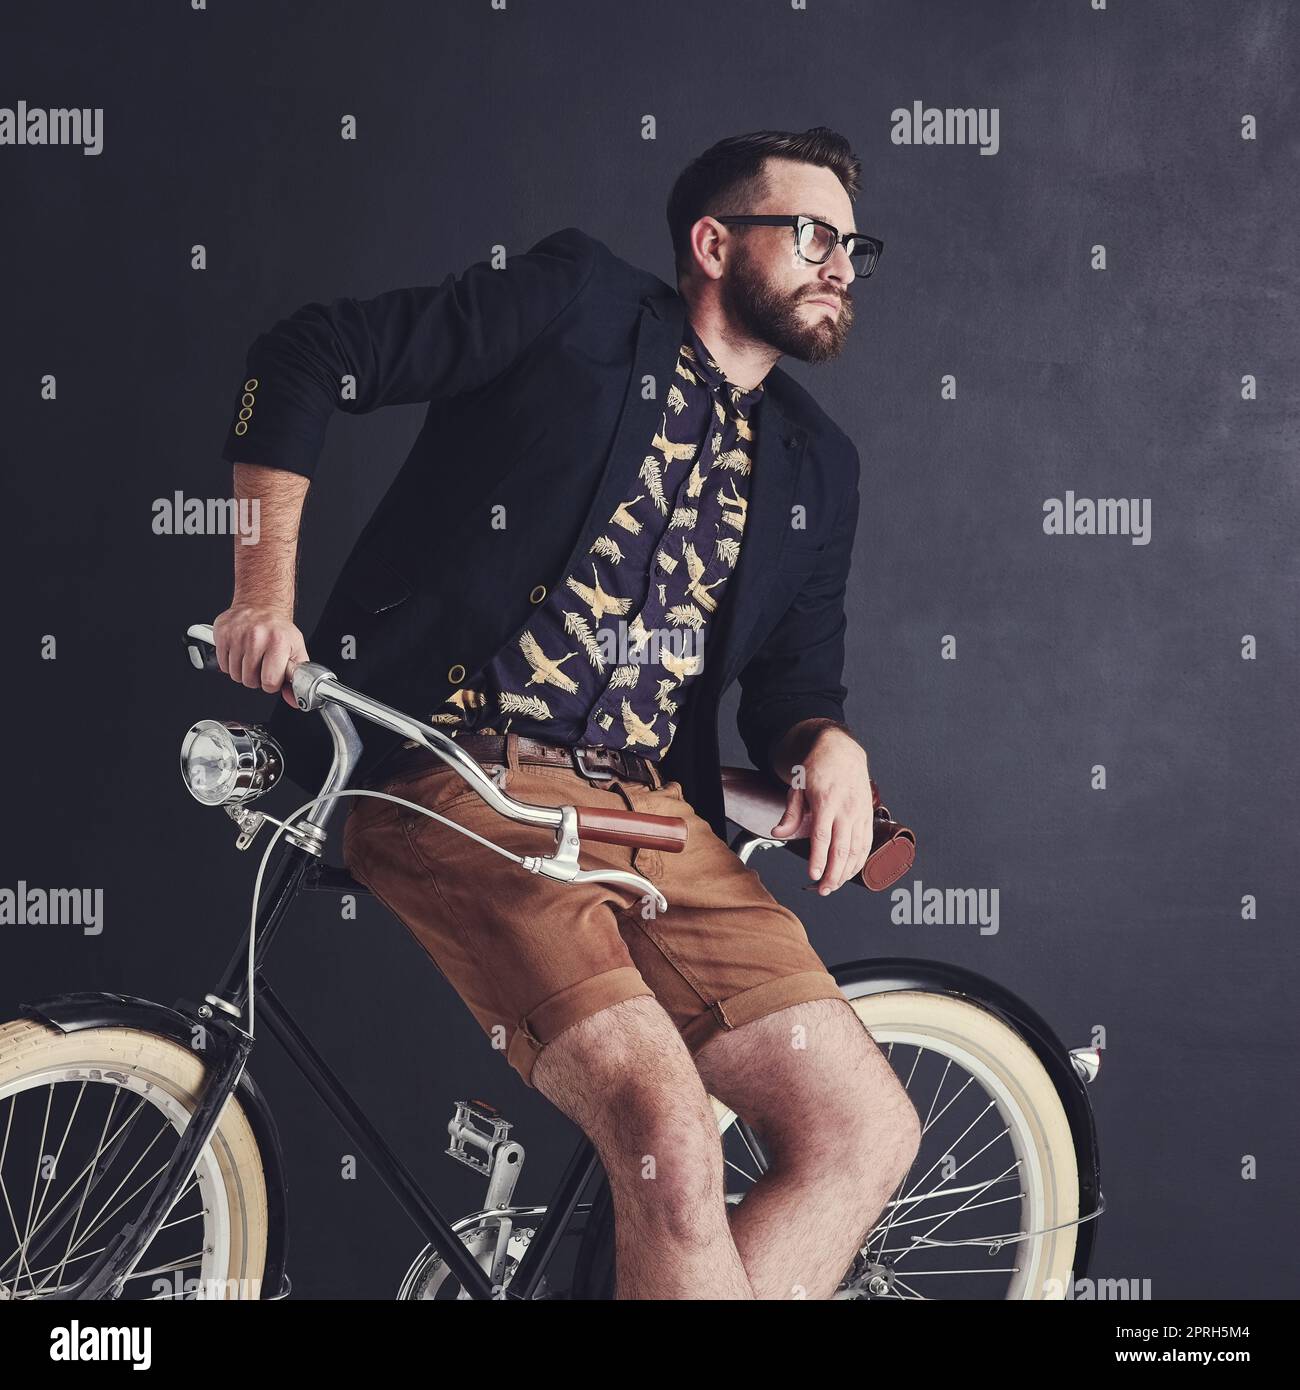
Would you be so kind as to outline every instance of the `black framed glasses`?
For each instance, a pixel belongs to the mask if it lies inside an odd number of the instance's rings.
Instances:
[[[714,217],[716,221],[728,225],[784,226],[794,231],[796,253],[805,261],[814,264],[824,263],[833,253],[836,246],[843,242],[857,278],[867,278],[873,273],[884,245],[883,240],[858,232],[841,234],[832,224],[804,214],[774,215],[734,215]]]

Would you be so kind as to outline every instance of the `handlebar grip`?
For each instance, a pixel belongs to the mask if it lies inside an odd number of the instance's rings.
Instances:
[[[576,807],[576,817],[580,837],[600,842],[655,849],[673,853],[681,852],[687,844],[687,823],[681,818],[614,808]]]
[[[208,624],[193,624],[187,630],[184,642],[190,662],[197,670],[221,671],[216,654],[212,627]],[[292,691],[292,674],[285,678],[283,689]]]
[[[215,651],[215,644],[211,626],[207,624],[194,624],[187,629],[184,642],[190,662],[197,670],[220,670]]]

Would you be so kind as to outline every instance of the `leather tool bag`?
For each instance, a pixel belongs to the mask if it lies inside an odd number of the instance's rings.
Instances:
[[[874,819],[873,847],[859,876],[866,886],[877,891],[883,890],[911,868],[915,858],[916,840],[914,832],[891,819],[888,809],[882,805],[875,779],[869,779],[873,795]]]

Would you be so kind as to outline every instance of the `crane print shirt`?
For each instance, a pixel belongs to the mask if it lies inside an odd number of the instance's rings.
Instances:
[[[641,465],[634,491],[613,511],[582,562],[549,593],[521,633],[449,697],[447,710],[433,718],[446,731],[513,732],[554,742],[626,748],[656,762],[669,750],[684,689],[703,669],[708,629],[717,616],[742,544],[762,383],[747,391],[730,384],[688,320],[660,424]]]

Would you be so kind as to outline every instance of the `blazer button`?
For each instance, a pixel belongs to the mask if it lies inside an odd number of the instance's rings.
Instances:
[[[465,679],[466,669],[463,664],[457,663],[448,669],[447,680],[454,684],[458,684]]]
[[[249,392],[255,391],[258,388],[259,382],[257,378],[253,377],[248,379],[244,385],[244,391]]]
[[[545,596],[547,591],[545,585],[537,584],[530,593],[530,601],[535,604],[541,602]]]

